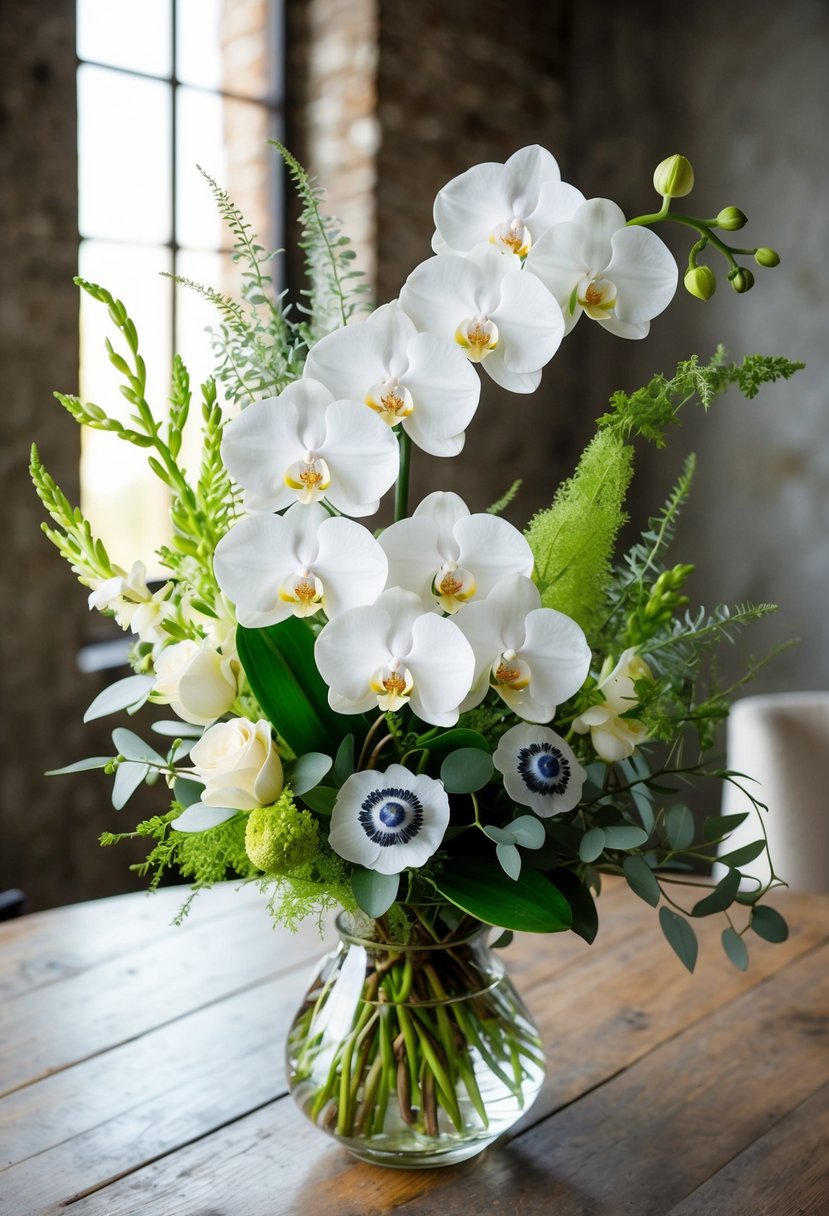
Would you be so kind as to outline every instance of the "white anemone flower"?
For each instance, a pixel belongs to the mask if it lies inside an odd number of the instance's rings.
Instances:
[[[413,321],[405,314],[396,300],[376,310],[363,322],[335,330],[313,346],[308,355],[304,374],[324,384],[335,396],[363,401],[389,426],[400,424],[418,447],[434,456],[456,456],[463,447],[465,430],[477,409],[480,393],[480,380],[454,341],[428,333],[419,333]]]
[[[501,738],[493,755],[493,762],[497,770],[502,773],[506,792],[518,804],[529,807],[540,817],[545,818],[570,811],[577,806],[586,777],[585,771],[578,762],[566,741],[549,728],[539,725],[519,724],[506,732]]]
[[[386,584],[387,560],[381,546],[368,529],[351,519],[331,517],[320,503],[295,504],[282,516],[262,513],[246,517],[235,524],[216,546],[214,571],[221,590],[236,606],[239,623],[253,629],[278,623],[291,615],[308,617],[323,609],[330,619],[351,607],[372,603]]]
[[[638,339],[647,336],[651,320],[665,309],[675,293],[678,276],[677,266],[668,248],[654,232],[639,226],[627,227],[624,212],[610,200],[595,197],[581,205],[570,220],[551,229],[533,246],[526,260],[526,268],[548,287],[562,308],[566,333],[571,330],[583,312],[619,337]]]
[[[388,583],[415,591],[428,609],[440,608],[452,615],[471,600],[485,597],[502,577],[512,573],[528,576],[533,572],[533,554],[524,536],[506,520],[487,513],[471,514],[462,499],[455,493],[438,491],[427,496],[417,507],[411,516],[388,527],[380,537],[380,543],[389,560]]]
[[[481,242],[490,242],[501,252],[523,256],[547,229],[570,218],[584,199],[581,192],[561,179],[559,167],[551,153],[536,144],[517,150],[504,164],[488,162],[475,165],[450,181],[439,192],[434,203],[435,237],[432,248],[439,253],[446,249],[465,253]]]
[[[328,699],[332,708],[339,713],[360,713],[379,707],[382,711],[397,710],[407,703],[422,721],[438,726],[453,726],[459,717],[459,706],[471,687],[475,661],[470,645],[452,621],[425,610],[419,596],[397,587],[384,591],[373,605],[349,609],[322,628],[315,645],[315,659],[319,671],[329,687]]]
[[[555,354],[565,330],[559,305],[537,276],[525,274],[515,259],[502,257],[492,246],[477,246],[468,257],[446,252],[426,260],[412,271],[400,294],[400,303],[419,330],[455,341],[470,361],[480,363],[493,380],[504,388],[519,393],[532,393],[540,382],[542,368]]]
[[[573,729],[580,734],[590,733],[592,745],[601,759],[608,763],[614,763],[633,755],[637,746],[647,741],[650,737],[643,723],[634,717],[625,716],[639,704],[635,689],[635,680],[654,678],[649,666],[632,647],[623,652],[615,666],[600,681],[596,690],[604,695],[604,701],[587,709],[573,721]]]
[[[399,764],[393,764],[383,773],[374,770],[356,772],[345,781],[338,794],[332,811],[329,842],[334,851],[346,860],[383,874],[397,874],[407,868],[417,868],[423,865],[440,846],[449,823],[450,813],[449,800],[441,782],[425,775],[418,775]]]
[[[591,652],[581,627],[565,614],[542,606],[538,589],[529,579],[519,575],[511,575],[501,580],[485,600],[469,605],[457,618],[458,627],[470,642],[475,655],[475,673],[471,692],[461,705],[462,711],[478,705],[492,687],[519,717],[532,722],[547,722],[553,717],[559,704],[574,694],[582,685],[589,671]]]
[[[359,402],[335,398],[325,386],[309,378],[290,383],[279,397],[255,401],[227,426],[222,443],[222,459],[231,476],[246,490],[245,506],[248,511],[279,511],[297,501],[305,505],[325,498],[338,510],[354,517],[374,514],[382,496],[396,480],[399,463],[398,444],[393,432]]]

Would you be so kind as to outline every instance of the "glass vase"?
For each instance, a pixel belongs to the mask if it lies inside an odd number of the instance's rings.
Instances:
[[[500,961],[488,944],[491,928],[469,920],[441,941],[409,908],[393,923],[339,915],[340,946],[324,958],[293,1022],[287,1043],[287,1071],[291,1093],[306,1117],[360,1159],[401,1169],[450,1165],[479,1153],[512,1125],[537,1097],[545,1071],[539,1033]]]

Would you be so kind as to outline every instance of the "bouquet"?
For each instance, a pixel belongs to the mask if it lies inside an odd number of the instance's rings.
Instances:
[[[169,808],[101,841],[146,837],[150,886],[176,870],[200,889],[228,877],[261,883],[279,923],[344,908],[347,936],[369,955],[361,1003],[320,1068],[323,1015],[336,984],[323,976],[296,1020],[291,1058],[313,1118],[346,1138],[388,1136],[387,1110],[428,1140],[465,1123],[464,1103],[480,1128],[491,1123],[477,1068],[481,1061],[520,1105],[540,1075],[539,1044],[517,1007],[450,1004],[479,964],[463,953],[480,925],[541,933],[570,930],[592,942],[602,874],[618,875],[657,912],[667,943],[690,971],[696,960],[695,918],[722,915],[724,951],[745,968],[749,935],[783,941],[786,922],[762,899],[781,879],[744,880],[739,869],[767,849],[761,814],[754,843],[729,852],[726,841],[744,815],[697,819],[682,794],[706,782],[747,782],[711,754],[731,697],[760,664],[726,688],[716,680],[715,650],[772,606],[691,607],[685,589],[693,567],[669,556],[677,519],[691,489],[695,464],[688,459],[671,494],[627,553],[615,553],[637,438],[660,446],[683,406],[695,400],[706,409],[731,384],[748,397],[798,366],[778,357],[690,359],[633,393],[616,392],[570,479],[522,531],[503,517],[518,487],[468,505],[450,488],[409,503],[412,456],[442,459],[449,474],[478,408],[482,373],[524,400],[581,316],[622,339],[642,339],[675,294],[679,270],[654,226],[674,220],[694,233],[683,286],[704,301],[718,284],[708,254],[723,256],[727,283],[739,296],[753,287],[752,269],[777,265],[775,251],[728,244],[746,218],[734,205],[703,219],[673,209],[694,184],[691,166],[681,155],[662,161],[653,177],[661,208],[628,220],[612,200],[583,198],[542,147],[524,147],[503,164],[478,164],[447,184],[435,198],[433,252],[408,278],[397,299],[370,312],[348,241],[321,208],[322,193],[287,150],[277,145],[300,195],[308,287],[294,306],[273,285],[270,259],[225,191],[207,179],[233,237],[244,280],[241,302],[190,283],[218,306],[215,375],[200,387],[202,448],[199,468],[185,471],[179,457],[193,398],[187,368],[175,358],[167,413],[148,403],[138,335],[124,305],[98,284],[78,283],[109,312],[116,338],[106,348],[132,412],[125,422],[104,406],[57,394],[78,422],[145,449],[151,467],[171,493],[171,540],[158,554],[168,580],[151,589],[140,561],[127,570],[115,564],[32,452],[32,479],[53,523],[43,528],[89,591],[89,604],[132,633],[131,673],[96,697],[86,718],[162,704],[175,716],[151,724],[154,742],[122,726],[114,731],[112,754],[79,761],[60,772],[99,768],[114,776],[112,803],[120,811],[143,784],[166,783]],[[393,489],[394,522],[374,530],[370,519]],[[715,882],[705,872],[718,852],[725,876]],[[435,946],[448,956],[442,973],[432,963]]]

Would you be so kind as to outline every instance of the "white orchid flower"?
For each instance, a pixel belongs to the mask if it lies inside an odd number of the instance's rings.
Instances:
[[[381,420],[359,402],[335,398],[325,386],[309,378],[290,383],[279,397],[254,402],[227,426],[222,444],[222,458],[230,475],[246,490],[245,506],[248,511],[278,511],[296,502],[306,505],[324,498],[346,515],[363,516],[376,512],[381,497],[397,479],[399,452],[395,436]]]
[[[525,274],[514,259],[502,257],[492,246],[479,246],[467,257],[449,253],[430,258],[412,271],[400,294],[400,303],[419,330],[455,341],[470,360],[480,364],[496,383],[513,392],[532,393],[540,382],[542,368],[556,353],[565,329],[559,305],[537,277]]]
[[[434,456],[454,456],[463,448],[464,432],[477,409],[481,382],[455,343],[430,333],[419,333],[413,321],[405,314],[396,300],[376,310],[365,321],[333,331],[313,346],[308,355],[304,374],[324,384],[335,396],[363,401],[389,426],[400,424],[416,445]]]
[[[579,690],[589,671],[591,653],[584,634],[579,625],[563,613],[542,607],[538,589],[529,579],[520,575],[510,575],[499,582],[486,599],[469,605],[457,618],[458,627],[469,641],[475,654],[475,674],[470,694],[461,705],[462,711],[478,705],[492,687],[519,717],[532,722],[546,722],[553,718],[558,705]]]
[[[533,566],[532,551],[522,534],[507,521],[489,513],[472,514],[458,494],[438,491],[427,496],[409,518],[398,521],[383,532],[379,542],[388,557],[389,567],[388,581],[390,586],[401,586],[418,593],[427,609],[441,608],[452,615],[471,600],[485,597],[500,579],[511,572],[530,576]]]
[[[440,253],[447,249],[466,253],[482,242],[491,242],[499,251],[523,257],[547,229],[570,218],[585,198],[579,190],[561,180],[559,166],[551,153],[536,144],[517,150],[504,164],[487,162],[472,167],[453,179],[439,191],[434,203],[435,236],[432,249]]]
[[[310,616],[323,609],[331,619],[350,607],[372,603],[385,587],[387,567],[386,555],[370,531],[357,522],[342,517],[332,518],[320,503],[304,505],[296,503],[283,516],[260,513],[238,521],[220,541],[215,550],[214,571],[222,592],[236,604],[238,623],[253,629],[278,623],[291,615]]]
[[[639,704],[635,689],[635,681],[642,679],[653,680],[653,674],[649,666],[632,647],[623,652],[615,666],[600,681],[596,690],[604,695],[603,703],[591,706],[573,721],[573,729],[580,734],[590,733],[592,745],[601,759],[608,763],[614,763],[633,755],[637,746],[647,741],[649,736],[643,723],[634,717],[623,717]]]
[[[470,690],[475,662],[471,647],[452,621],[424,610],[420,597],[399,587],[384,591],[373,605],[348,609],[324,627],[315,643],[315,659],[319,672],[329,686],[329,704],[340,713],[360,713],[378,707],[383,711],[396,710],[408,703],[419,719],[436,726],[452,726],[459,717],[458,706]]]
[[[449,824],[450,810],[448,797],[441,782],[425,775],[418,775],[399,764],[393,764],[383,773],[376,771],[360,771],[347,778],[339,792],[332,811],[329,842],[333,850],[346,860],[383,874],[396,874],[407,868],[417,868],[423,865],[439,847]]]
[[[546,726],[523,724],[514,726],[502,736],[493,755],[494,766],[502,774],[507,794],[518,804],[529,807],[540,817],[545,818],[572,810],[577,806],[586,777],[585,771],[578,762],[567,742]]]
[[[582,203],[570,221],[553,227],[534,245],[527,258],[525,267],[548,287],[562,308],[566,333],[571,330],[583,312],[619,337],[638,339],[646,336],[652,319],[664,310],[675,294],[678,276],[677,266],[668,248],[654,232],[639,226],[627,227],[624,214],[616,204],[607,199],[595,198]]]

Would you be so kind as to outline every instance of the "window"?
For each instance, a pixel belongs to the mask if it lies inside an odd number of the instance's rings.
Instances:
[[[180,275],[236,295],[239,277],[229,255],[229,240],[199,166],[230,194],[267,247],[279,247],[282,226],[279,158],[265,143],[282,132],[282,0],[77,0],[80,275],[101,284],[124,301],[137,326],[148,371],[148,401],[159,415],[166,408],[172,353],[179,352],[189,368],[197,421],[198,384],[212,371],[211,351],[204,329],[217,321],[214,308],[189,289],[175,284],[163,273]],[[147,469],[144,454],[110,435],[84,430],[81,469],[82,506],[115,562],[126,567],[138,556],[153,568],[153,550],[168,536],[166,491]],[[111,333],[105,309],[81,294],[81,395],[126,418],[128,407],[120,394],[118,375],[107,363],[103,339]]]

